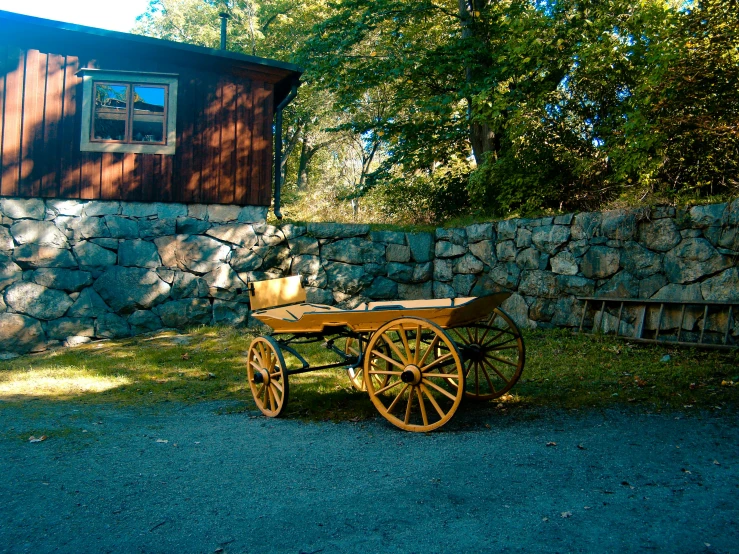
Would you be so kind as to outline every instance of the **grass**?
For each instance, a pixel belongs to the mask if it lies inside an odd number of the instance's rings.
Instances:
[[[122,340],[106,341],[24,357],[0,363],[0,405],[34,402],[72,402],[79,404],[151,405],[166,402],[192,403],[210,401],[228,401],[229,410],[255,410],[244,369],[245,355],[253,335],[245,331],[222,327],[201,327],[186,333],[166,332]],[[522,378],[509,395],[492,402],[493,409],[520,410],[532,407],[565,409],[610,407],[620,405],[637,405],[651,411],[678,409],[712,410],[734,408],[739,405],[739,354],[630,343],[607,337],[578,336],[562,330],[526,332],[526,364]],[[291,377],[287,417],[314,420],[359,420],[375,416],[376,412],[365,393],[353,390],[343,369],[307,373]],[[335,356],[318,345],[311,345],[303,350],[314,365],[336,361]]]

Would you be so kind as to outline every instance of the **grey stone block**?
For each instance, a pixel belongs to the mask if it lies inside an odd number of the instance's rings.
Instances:
[[[481,223],[470,225],[465,228],[467,239],[470,244],[488,240],[493,240],[495,232],[494,233],[493,223]]]
[[[406,233],[406,239],[411,252],[411,259],[416,262],[423,263],[428,262],[433,260],[435,248],[434,243],[434,236],[430,233]]]
[[[576,275],[579,269],[578,266],[577,261],[572,253],[567,251],[562,251],[550,259],[551,267],[553,273],[565,275]]]
[[[559,293],[558,282],[556,276],[550,272],[538,270],[532,270],[522,272],[521,282],[518,287],[518,292],[523,295],[535,297],[556,298]]]
[[[121,202],[121,215],[125,217],[138,218],[147,218],[157,215],[157,204],[153,203],[129,202]]]
[[[406,263],[411,260],[411,252],[410,247],[403,245],[390,243],[392,244],[388,244],[386,252],[386,258],[388,262],[393,262]]]
[[[433,286],[431,281],[419,284],[404,284],[402,283],[398,284],[398,298],[404,300],[408,300],[429,299],[433,298]]]
[[[95,336],[95,330],[94,319],[90,318],[70,318],[65,317],[46,322],[44,326],[48,340],[64,340],[71,336],[82,336],[91,337]]]
[[[161,266],[161,260],[156,245],[151,242],[143,240],[125,240],[120,243],[118,254],[118,264],[124,266],[150,268],[156,268]]]
[[[359,224],[320,223],[308,223],[307,228],[308,233],[317,238],[347,238],[364,236],[368,234],[370,230],[369,225]]]
[[[381,276],[378,276],[374,278],[371,285],[363,292],[366,296],[374,300],[383,300],[398,299],[398,284],[391,280]]]
[[[659,219],[651,221],[639,223],[638,231],[639,241],[645,246],[651,250],[662,252],[668,251],[675,247],[681,241],[681,236],[678,228],[673,219]]]
[[[466,246],[454,244],[450,242],[444,241],[440,241],[436,243],[435,249],[435,253],[437,258],[451,258],[460,256],[466,253],[468,249]]]
[[[137,222],[135,220],[124,217],[112,215],[107,215],[103,217],[106,225],[112,238],[129,239],[134,239],[139,238],[139,230]]]
[[[130,315],[127,320],[132,335],[136,335],[149,332],[156,331],[162,328],[162,322],[158,315],[149,310],[137,310]]]
[[[194,298],[170,301],[154,308],[155,313],[157,313],[161,319],[164,326],[172,328],[184,328],[197,325],[207,325],[211,323],[212,317],[212,310],[210,302],[206,299]]]
[[[84,205],[83,214],[90,217],[96,216],[117,215],[121,213],[121,202],[115,201],[90,201]]]
[[[580,269],[583,275],[588,278],[601,279],[608,277],[614,274],[618,271],[620,262],[620,251],[615,249],[604,246],[592,246],[585,254],[582,259],[580,265]]]
[[[141,219],[138,221],[139,235],[141,238],[148,239],[155,238],[160,236],[173,235],[176,233],[176,219]]]
[[[721,204],[713,204],[697,206],[692,207],[689,211],[689,215],[691,222],[691,226],[695,228],[704,228],[721,225],[725,210],[727,206],[726,202]]]
[[[686,283],[696,281],[704,277],[729,268],[733,265],[730,259],[718,253],[714,247],[707,241],[701,238],[690,238],[684,240],[677,246],[665,254],[664,261],[665,274],[671,283]]]
[[[210,222],[200,219],[189,217],[176,218],[176,223],[175,232],[178,234],[189,234],[193,235],[197,234],[201,234],[208,230],[212,225]]]
[[[469,245],[469,252],[482,262],[487,266],[490,267],[494,266],[497,261],[494,249],[494,242],[491,240],[483,240]]]
[[[83,318],[90,317],[94,318],[111,311],[109,307],[92,287],[89,287],[80,291],[79,295],[67,312],[65,316],[73,318]]]
[[[0,211],[7,217],[13,219],[22,219],[43,220],[46,212],[46,207],[43,200],[39,199],[2,198],[0,201]]]
[[[476,275],[482,273],[484,266],[482,262],[473,255],[468,253],[454,261],[453,272],[456,274],[469,274]]]
[[[92,284],[93,280],[91,272],[56,268],[41,268],[34,271],[31,278],[35,283],[48,288],[57,289],[69,292],[78,292],[84,288]]]
[[[318,242],[315,238],[306,236],[298,236],[293,238],[288,238],[288,245],[293,255],[310,255],[319,256],[319,246]]]
[[[156,214],[158,219],[176,219],[182,217],[186,217],[188,214],[188,209],[187,205],[179,203],[154,203]]]
[[[569,241],[571,234],[570,227],[561,225],[554,225],[538,227],[534,229],[532,235],[532,241],[536,248],[547,254],[554,255],[565,243]]]
[[[132,312],[138,309],[148,309],[163,302],[168,298],[171,287],[159,278],[156,272],[143,268],[114,266],[109,268],[98,278],[93,286],[95,290],[101,297],[115,312],[123,314]]]
[[[258,241],[257,236],[252,225],[248,224],[228,224],[215,226],[206,231],[206,235],[216,238],[221,241],[230,243],[245,248],[250,248],[256,245]]]
[[[207,216],[208,220],[214,223],[225,223],[237,221],[241,213],[241,207],[230,205],[219,205],[213,204],[207,206]]]
[[[496,243],[496,257],[499,262],[513,262],[516,260],[517,252],[516,246],[512,240],[508,240]]]
[[[339,262],[329,262],[324,265],[328,280],[329,287],[334,290],[340,292],[350,295],[356,295],[373,281],[373,277],[366,274],[363,267]]]
[[[219,300],[214,300],[212,307],[213,319],[213,325],[226,325],[234,327],[246,324],[249,316],[249,306],[244,303]]]
[[[97,269],[104,269],[116,263],[117,259],[117,254],[108,250],[89,241],[81,241],[73,247],[73,251],[79,262],[79,267],[88,269],[92,268]]]
[[[102,315],[95,320],[95,336],[103,338],[121,338],[130,336],[131,334],[130,328],[125,319],[114,313],[107,313]]]
[[[64,292],[29,282],[16,282],[5,290],[5,301],[9,308],[15,312],[31,316],[36,319],[47,320],[56,319],[64,315],[67,310],[73,303],[72,299]]]
[[[54,223],[49,221],[21,220],[13,224],[10,228],[10,233],[17,244],[33,244],[37,246],[44,246],[65,249],[69,247],[66,235],[54,225]]]
[[[405,233],[396,231],[371,231],[370,234],[370,240],[377,242],[386,244],[405,245]]]
[[[467,237],[465,229],[445,228],[436,228],[435,235],[436,241],[444,241],[456,245],[467,246]]]
[[[639,280],[627,271],[620,271],[609,279],[600,282],[596,290],[596,295],[599,297],[624,298],[637,298],[639,294],[640,286]]]
[[[475,275],[465,274],[458,274],[454,276],[452,282],[452,286],[455,291],[457,296],[469,296],[472,289],[475,283],[477,278]]]
[[[374,263],[381,264],[385,261],[385,245],[358,238],[349,238],[326,244],[321,249],[321,255],[323,259],[328,260],[354,264]]]
[[[29,352],[40,343],[45,341],[46,337],[42,327],[39,321],[35,319],[24,315],[13,313],[0,313],[0,353],[25,354]]]
[[[518,220],[514,219],[510,220],[501,221],[497,223],[497,236],[499,242],[507,240],[511,240],[515,239],[516,235],[516,231],[518,226]]]

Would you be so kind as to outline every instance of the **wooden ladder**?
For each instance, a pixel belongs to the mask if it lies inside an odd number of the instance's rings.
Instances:
[[[618,337],[641,342],[679,345],[706,348],[731,350],[739,347],[731,332],[734,327],[734,313],[739,313],[739,302],[685,301],[651,300],[647,299],[580,297],[584,304],[578,332],[585,334],[610,334],[607,328],[613,323],[606,325],[606,316],[612,316],[606,309],[618,310],[613,334]],[[702,310],[703,321],[697,340],[683,340],[684,328],[687,310]],[[726,325],[721,338],[720,333],[705,330],[709,315],[726,314]],[[680,309],[680,320],[678,326],[663,327],[665,312]],[[645,330],[645,323],[648,312],[658,310],[656,328]],[[625,307],[638,309],[633,323],[628,323],[623,319]],[[589,309],[594,312],[592,329],[587,330],[586,319]],[[633,333],[628,334],[620,332],[627,324],[633,327]],[[690,331],[686,331],[692,337],[697,333]]]

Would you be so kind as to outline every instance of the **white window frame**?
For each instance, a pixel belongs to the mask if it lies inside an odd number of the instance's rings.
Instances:
[[[178,75],[166,73],[152,73],[87,69],[82,69],[76,74],[82,77],[83,100],[82,105],[82,119],[80,139],[80,150],[88,152],[129,153],[174,155],[176,147],[176,120]],[[94,86],[95,82],[112,82],[124,84],[159,85],[168,87],[167,97],[166,144],[152,144],[109,142],[93,141],[91,137],[94,106]]]

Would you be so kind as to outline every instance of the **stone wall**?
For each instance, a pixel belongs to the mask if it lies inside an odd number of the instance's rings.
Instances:
[[[265,208],[88,201],[4,199],[0,200],[0,356],[9,357],[64,344],[77,344],[98,338],[118,338],[159,329],[218,323],[240,326],[249,322],[247,282],[301,273],[307,286],[308,301],[352,307],[365,300],[402,299],[481,295],[503,290],[515,292],[503,306],[523,327],[579,325],[582,308],[577,296],[601,296],[692,300],[739,301],[739,202],[696,207],[686,211],[660,207],[649,211],[619,211],[484,223],[456,229],[437,229],[435,233],[371,231],[368,225],[322,224],[267,226]],[[691,325],[701,325],[698,317],[689,320]]]

